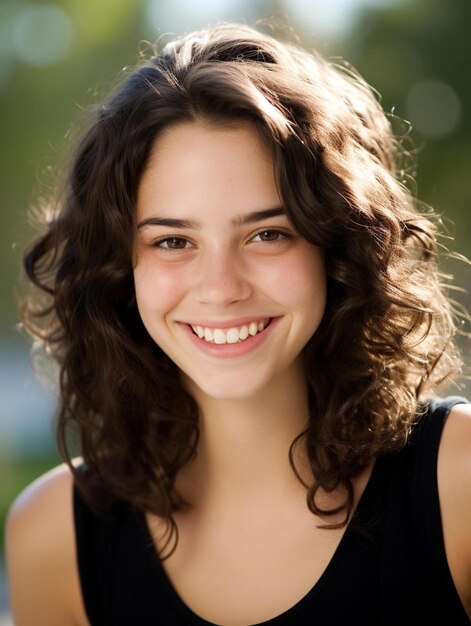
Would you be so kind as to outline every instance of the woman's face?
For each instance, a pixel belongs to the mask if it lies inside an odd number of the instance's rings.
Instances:
[[[283,211],[276,187],[271,154],[253,127],[249,124],[222,128],[194,122],[185,122],[171,127],[157,139],[139,187],[136,214],[134,279],[138,306],[143,323],[152,338],[180,369],[187,387],[196,393],[224,399],[248,397],[280,382],[280,377],[302,373],[301,351],[320,324],[325,307],[326,283],[322,251],[300,237]]]

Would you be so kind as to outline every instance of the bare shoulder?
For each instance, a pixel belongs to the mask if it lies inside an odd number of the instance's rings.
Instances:
[[[445,423],[440,445],[439,458],[439,468],[445,475],[450,476],[457,485],[469,486],[471,482],[471,474],[462,470],[471,469],[471,404],[457,404],[450,411]]]
[[[454,406],[450,411],[445,423],[440,445],[437,471],[441,513],[446,552],[449,564],[457,589],[470,618],[471,616],[471,404],[460,404]]]
[[[8,577],[13,615],[16,626],[41,625],[75,626],[85,624],[76,564],[72,496],[73,477],[69,468],[65,463],[48,472],[33,482],[17,496],[8,513],[5,536]]]
[[[53,545],[57,545],[58,539],[64,538],[73,530],[72,517],[72,492],[73,478],[69,467],[64,463],[47,472],[30,484],[16,497],[8,513],[6,529],[6,537],[8,546],[14,547],[19,538],[23,546],[30,547],[34,550],[47,549],[49,540]],[[49,553],[49,557],[54,557],[54,553]]]
[[[64,463],[50,470],[28,485],[17,497],[10,508],[8,520],[9,525],[17,526],[27,522],[33,516],[44,514],[52,504],[57,503],[64,505],[63,497],[70,493],[72,486],[72,476],[69,467]]]
[[[461,518],[464,522],[462,538],[469,537],[471,557],[471,404],[458,404],[451,409],[444,426],[440,444],[438,462],[438,480],[442,512],[444,516],[455,513],[457,517],[456,524]]]

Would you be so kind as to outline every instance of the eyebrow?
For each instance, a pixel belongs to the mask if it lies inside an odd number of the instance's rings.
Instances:
[[[137,229],[144,228],[150,226],[162,226],[174,228],[191,229],[196,229],[200,228],[201,224],[200,222],[188,219],[171,218],[167,218],[156,216],[145,218],[137,224]],[[255,223],[267,219],[283,215],[286,215],[286,211],[280,207],[276,207],[258,211],[256,211],[243,215],[237,217],[232,221],[234,225],[243,225]]]

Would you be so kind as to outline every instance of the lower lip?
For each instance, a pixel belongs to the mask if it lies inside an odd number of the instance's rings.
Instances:
[[[249,336],[246,340],[232,344],[219,344],[211,343],[199,338],[188,324],[182,323],[178,324],[189,337],[190,339],[197,348],[208,355],[219,358],[232,358],[241,357],[251,352],[256,349],[267,340],[273,331],[273,329],[281,318],[272,318],[268,326],[262,331],[253,336]]]

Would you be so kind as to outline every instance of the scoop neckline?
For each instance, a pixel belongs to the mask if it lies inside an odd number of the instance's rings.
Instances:
[[[316,597],[320,595],[337,568],[345,553],[355,533],[355,523],[367,507],[377,481],[381,463],[381,459],[376,459],[372,469],[367,483],[360,497],[355,510],[330,560],[321,575],[309,590],[296,602],[281,613],[267,620],[250,624],[249,626],[279,626],[283,624],[293,624],[293,619]],[[185,603],[178,593],[168,575],[157,553],[151,532],[148,526],[144,511],[139,513],[139,526],[147,548],[145,552],[149,567],[163,585],[167,596],[172,605],[181,618],[197,626],[220,626],[222,625],[207,620],[196,613]]]

